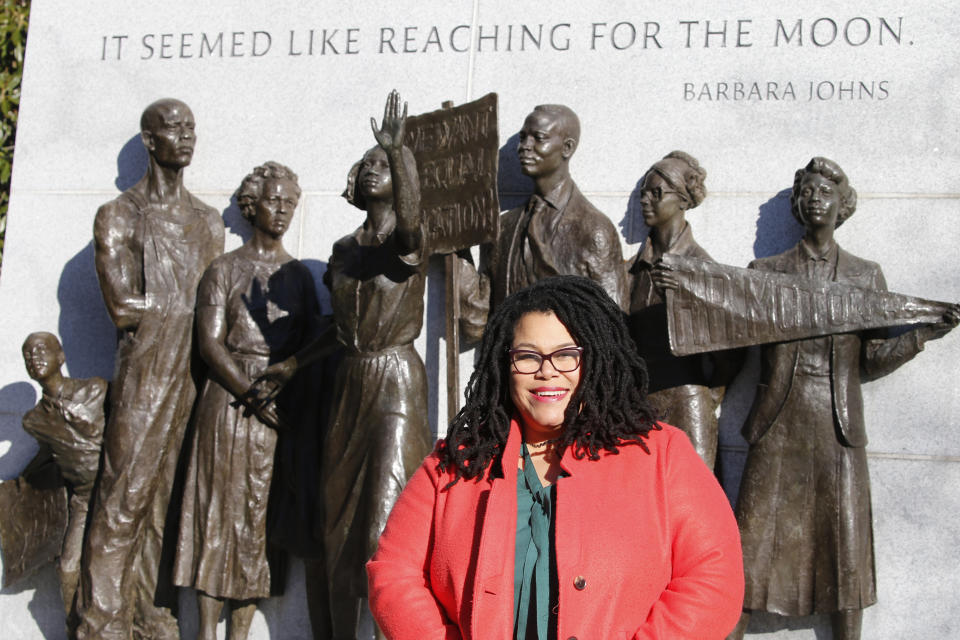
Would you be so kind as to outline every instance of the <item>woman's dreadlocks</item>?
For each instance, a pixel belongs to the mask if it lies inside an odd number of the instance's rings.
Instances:
[[[648,376],[645,365],[628,333],[622,312],[598,284],[581,276],[559,276],[545,279],[508,297],[490,317],[480,345],[478,360],[465,392],[465,405],[455,417],[439,450],[441,470],[452,470],[457,479],[479,479],[501,453],[506,442],[514,409],[510,395],[510,365],[508,351],[511,347],[515,326],[523,315],[533,312],[552,312],[567,329],[578,346],[583,347],[580,382],[567,407],[563,427],[556,444],[559,453],[572,446],[574,456],[598,459],[601,448],[616,453],[619,445],[633,442],[648,450],[643,440],[651,429],[658,429],[655,411],[646,399]]]

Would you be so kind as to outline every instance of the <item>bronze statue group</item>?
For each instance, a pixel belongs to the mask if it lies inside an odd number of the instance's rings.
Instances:
[[[642,179],[639,202],[650,235],[637,256],[624,262],[618,233],[609,219],[587,200],[569,175],[581,128],[575,112],[561,105],[537,105],[520,128],[517,156],[535,191],[526,204],[501,214],[497,242],[483,248],[477,269],[465,262],[462,294],[465,335],[481,344],[465,407],[433,452],[427,414],[427,371],[413,344],[421,331],[430,243],[424,232],[416,163],[404,140],[407,106],[391,92],[372,147],[350,171],[345,198],[367,214],[362,226],[335,243],[323,280],[330,292],[333,317],[322,317],[311,272],[282,247],[301,193],[296,173],[272,161],[256,167],[237,189],[236,202],[253,233],[243,246],[223,255],[224,226],[219,214],[186,191],[182,179],[195,145],[193,112],[180,100],[157,100],[142,113],[141,136],[150,158],[144,178],[97,211],[94,229],[95,263],[102,295],[119,337],[113,382],[65,378],[63,349],[51,333],[32,333],[22,347],[28,374],[42,386],[43,398],[22,420],[54,459],[70,492],[69,521],[58,564],[70,638],[179,638],[174,587],[192,587],[197,592],[201,639],[212,640],[226,604],[230,639],[246,638],[258,600],[283,591],[283,539],[309,540],[293,551],[306,556],[311,621],[315,638],[356,638],[366,598],[385,638],[567,638],[588,618],[580,637],[741,638],[754,610],[789,616],[830,614],[835,638],[859,639],[862,610],[876,602],[871,510],[861,383],[891,372],[960,322],[960,307],[951,304],[940,320],[890,337],[882,328],[762,344],[760,383],[743,432],[749,446],[735,518],[712,473],[717,454],[717,415],[726,388],[742,366],[742,349],[675,357],[670,350],[665,297],[683,284],[660,260],[667,253],[713,261],[695,240],[686,214],[706,198],[705,169],[689,154],[675,150],[653,164]],[[794,248],[750,263],[754,270],[886,290],[881,268],[838,247],[833,233],[856,209],[856,193],[837,162],[816,157],[796,173],[790,203],[805,233]],[[318,434],[311,473],[282,468],[278,448],[308,432]],[[311,476],[309,519],[276,521],[282,502]],[[337,358],[327,405],[320,410],[312,371]],[[592,574],[597,545],[616,548],[617,579]],[[599,469],[604,472],[588,485],[576,484]],[[599,530],[573,545],[579,530]]]

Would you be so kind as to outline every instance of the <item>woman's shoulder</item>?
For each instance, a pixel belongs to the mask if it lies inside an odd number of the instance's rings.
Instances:
[[[440,437],[436,442],[430,454],[425,457],[420,466],[420,470],[428,476],[434,484],[441,488],[454,479],[454,474],[448,469],[443,469],[444,459],[443,450],[446,445],[444,439]]]
[[[650,430],[642,440],[644,446],[632,443],[626,443],[618,448],[621,455],[625,455],[629,458],[658,457],[669,455],[678,448],[692,448],[687,435],[681,429],[660,421],[656,427]]]
[[[231,272],[234,265],[242,262],[242,254],[239,254],[241,248],[239,248],[220,255],[213,259],[206,268],[203,276],[204,280],[221,279],[227,276]]]

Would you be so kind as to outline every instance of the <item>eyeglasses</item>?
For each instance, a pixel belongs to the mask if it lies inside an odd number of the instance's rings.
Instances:
[[[645,196],[649,196],[653,201],[658,201],[662,200],[663,196],[670,193],[680,195],[679,192],[671,190],[665,190],[660,187],[652,189],[643,189],[640,191],[641,197]]]
[[[536,351],[519,349],[512,349],[508,351],[513,366],[516,372],[522,374],[533,374],[540,371],[545,361],[549,361],[555,370],[562,373],[570,372],[579,368],[583,351],[583,347],[566,347],[548,354],[542,354]]]

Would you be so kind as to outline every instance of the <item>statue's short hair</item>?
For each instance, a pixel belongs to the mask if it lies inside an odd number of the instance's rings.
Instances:
[[[695,208],[705,199],[707,192],[704,182],[707,174],[706,170],[700,166],[696,158],[683,151],[676,150],[671,152],[651,167],[649,171],[661,176],[673,190],[677,191],[687,203],[690,209]]]
[[[145,108],[141,116],[140,123],[140,131],[151,131],[159,124],[160,120],[159,113],[161,109],[176,106],[181,106],[192,112],[189,107],[183,101],[173,98],[163,98],[153,102]]]
[[[539,112],[548,114],[554,117],[559,121],[561,129],[565,138],[572,138],[578,145],[580,140],[580,122],[578,117],[574,111],[565,105],[553,104],[546,104],[535,106],[533,112]]]
[[[29,343],[40,338],[49,344],[53,344],[62,352],[63,348],[61,343],[57,336],[52,333],[44,331],[31,332],[26,338],[22,346],[22,350],[26,349]]]
[[[855,190],[849,183],[847,176],[837,163],[824,157],[813,157],[805,167],[797,170],[790,198],[791,210],[794,217],[803,225],[803,220],[800,214],[798,202],[800,188],[805,174],[814,173],[821,175],[836,184],[841,199],[840,206],[835,227],[838,227],[855,212],[857,203],[857,195]]]
[[[293,183],[296,188],[298,199],[301,193],[298,181],[298,177],[291,169],[277,162],[269,161],[262,165],[255,167],[251,173],[246,176],[235,194],[238,205],[244,218],[248,220],[252,220],[256,203],[260,196],[265,182],[270,179],[287,180]]]

